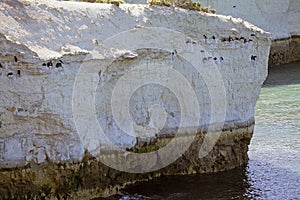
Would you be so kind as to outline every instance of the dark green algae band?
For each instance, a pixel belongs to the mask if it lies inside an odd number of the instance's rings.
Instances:
[[[228,170],[246,164],[248,160],[247,152],[253,132],[254,124],[246,123],[244,127],[240,126],[234,128],[223,130],[219,139],[211,152],[205,158],[199,159],[198,152],[205,135],[204,133],[198,133],[189,149],[178,159],[172,164],[160,170],[144,174],[137,174],[121,172],[108,167],[103,164],[95,158],[91,157],[87,152],[81,163],[72,163],[56,164],[49,162],[45,164],[30,164],[23,168],[1,169],[0,174],[0,199],[89,199],[116,194],[118,190],[125,187],[126,185],[141,181],[146,181],[157,177],[171,175],[184,175],[189,174],[218,172]],[[171,140],[167,137],[165,138],[159,138],[157,142],[145,145],[138,146],[130,151],[145,153],[157,149],[162,145]]]

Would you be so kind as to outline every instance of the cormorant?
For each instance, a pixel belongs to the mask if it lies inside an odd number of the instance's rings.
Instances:
[[[56,62],[56,68],[62,68],[62,63],[58,62],[57,64]]]
[[[8,78],[13,78],[13,72],[9,72],[7,75]]]
[[[255,61],[257,57],[258,56],[253,56],[252,54],[251,59],[251,60]]]
[[[53,65],[52,61],[50,61],[47,63],[47,67],[50,67],[48,68],[53,67]]]

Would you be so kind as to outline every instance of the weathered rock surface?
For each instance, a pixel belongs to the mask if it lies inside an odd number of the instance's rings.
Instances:
[[[271,33],[271,37],[273,41],[271,46],[269,64],[270,66],[288,63],[295,61],[300,60],[300,43],[299,39],[300,33],[300,27],[299,23],[300,17],[300,1],[296,0],[270,0],[266,1],[254,0],[245,1],[233,0],[202,0],[201,3],[205,6],[210,6],[216,9],[218,14],[229,15],[243,19],[261,28],[266,31]]]
[[[300,17],[300,1],[296,0],[271,0],[267,1],[253,0],[246,1],[232,0],[201,0],[202,5],[216,9],[218,14],[226,15],[230,15],[237,18],[241,18],[261,28],[266,31],[271,33],[271,37],[273,41],[270,51],[269,66],[285,64],[300,60],[300,27],[299,23]],[[146,4],[148,1],[130,0],[127,3],[141,3]]]
[[[247,151],[253,130],[254,118],[254,108],[261,86],[267,75],[267,68],[270,43],[269,35],[260,29],[242,20],[223,16],[193,12],[177,8],[155,7],[140,5],[122,5],[118,7],[111,5],[49,1],[18,1],[1,1],[0,6],[0,65],[0,169],[0,192],[3,197],[8,198],[25,195],[32,197],[37,195],[51,197],[62,195],[71,198],[86,198],[85,193],[93,197],[110,194],[127,183],[162,175],[214,172],[230,169],[243,164],[247,161]],[[162,130],[148,140],[147,135],[137,138],[121,130],[112,115],[111,102],[112,92],[119,80],[128,74],[136,71],[136,66],[149,66],[150,73],[153,66],[157,67],[162,75],[157,78],[158,81],[172,81],[168,74],[173,70],[178,71],[190,85],[196,95],[201,114],[197,123],[197,135],[188,151],[172,165],[158,171],[142,175],[121,172],[108,168],[92,156],[85,150],[98,152],[103,147],[90,118],[89,105],[91,101],[85,98],[85,94],[94,90],[89,84],[97,84],[95,111],[99,123],[110,140],[121,149],[142,153],[159,149],[169,143],[176,133],[181,119],[180,106],[193,110],[189,104],[180,105],[180,98],[189,99],[184,91],[176,93],[167,88],[153,84],[143,86],[146,73],[142,70],[137,76],[142,86],[133,93],[128,105],[132,119],[139,129],[141,134],[145,134],[144,127]],[[199,159],[198,153],[211,121],[213,102],[225,102],[224,126],[220,138],[208,156]],[[118,41],[112,48],[102,52],[106,39],[131,29],[130,33],[138,33],[132,37],[128,37]],[[83,131],[96,137],[87,141],[79,133],[74,121],[81,116],[74,114],[74,107],[82,111],[86,127],[81,127]],[[90,79],[77,85],[82,93],[81,99],[73,104],[72,95],[79,69]],[[159,103],[166,111],[166,123],[162,124],[154,118],[148,108]],[[212,99],[210,87],[216,88],[215,81],[221,82],[225,94],[224,98]],[[149,31],[146,27],[158,27],[175,31],[178,37],[172,39],[167,35]],[[98,70],[93,69],[100,63],[110,63]],[[119,97],[126,96],[126,83]],[[135,80],[127,79],[129,87]],[[208,73],[213,69],[218,69],[215,74]],[[121,118],[127,114],[120,112]],[[118,158],[112,151],[112,157]],[[182,135],[182,141],[187,139]]]
[[[270,51],[269,66],[286,64],[289,63],[300,60],[300,35],[296,35],[298,36],[293,36],[289,38],[274,40],[272,43]]]

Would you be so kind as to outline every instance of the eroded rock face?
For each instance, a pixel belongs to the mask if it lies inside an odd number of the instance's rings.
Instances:
[[[60,198],[67,199],[90,199],[115,194],[120,189],[131,183],[139,181],[146,181],[153,178],[170,175],[183,175],[199,173],[209,173],[229,170],[246,163],[248,159],[247,153],[254,126],[253,124],[242,124],[248,128],[237,127],[239,128],[224,131],[219,139],[217,144],[207,157],[199,159],[198,154],[199,148],[205,135],[199,133],[186,153],[175,162],[167,167],[157,171],[144,174],[138,174],[122,172],[108,167],[95,158],[89,158],[86,156],[81,163],[74,163],[56,164],[50,163],[46,165],[39,165],[33,164],[29,167],[10,170],[4,170],[0,171],[1,181],[0,193],[2,199],[10,199],[14,197],[33,199],[41,199],[45,198],[52,199]],[[152,148],[157,148],[162,147],[162,144],[169,142],[170,138],[161,138],[155,146],[149,144],[141,148],[135,150],[143,153],[147,147]]]
[[[247,1],[229,0],[225,1],[221,0],[204,0],[200,2],[205,6],[210,6],[216,9],[218,14],[229,15],[241,18],[261,28],[266,31],[271,33],[272,45],[270,53],[269,66],[283,64],[299,60],[300,50],[299,40],[300,32],[299,20],[300,18],[300,1],[296,0],[283,0],[267,1],[251,0]]]
[[[300,35],[300,29],[298,21],[299,21],[300,15],[299,8],[300,10],[300,2],[297,0],[274,0],[276,1],[269,0],[265,1],[253,0],[245,1],[231,0],[233,1],[227,0],[224,1],[220,0],[204,0],[200,2],[205,6],[210,6],[215,9],[216,9],[219,14],[230,15],[241,18],[257,26],[270,33],[273,40],[292,37],[290,36],[295,35]]]
[[[10,199],[15,194],[22,196],[25,190],[34,196],[42,192],[48,196],[60,195],[66,192],[73,194],[69,198],[82,198],[85,192],[96,196],[110,194],[125,184],[155,176],[164,175],[215,172],[233,168],[247,162],[247,150],[253,130],[254,118],[254,108],[261,86],[267,75],[267,69],[270,41],[268,34],[256,27],[242,20],[229,17],[200,13],[176,8],[156,7],[141,5],[122,5],[118,7],[111,5],[50,1],[2,1],[0,5],[1,12],[0,41],[0,86],[1,90],[0,113],[0,174],[1,195]],[[137,175],[110,169],[97,160],[99,155],[120,162],[117,158],[125,152],[107,149],[106,136],[115,145],[124,151],[144,153],[160,149],[170,143],[179,129],[183,127],[183,132],[192,129],[196,130],[189,148],[179,160],[163,169],[156,168],[161,162],[159,153],[152,167],[158,171],[143,175]],[[221,116],[224,108],[224,119],[216,117],[214,122],[222,125],[219,138],[207,157],[199,158],[199,150],[207,134],[214,115]],[[128,123],[127,113],[122,111],[121,106],[128,107],[131,121]],[[127,100],[128,93],[137,81],[139,85]],[[187,141],[190,133],[180,135],[178,141]],[[105,137],[99,134],[97,122],[104,131]],[[184,113],[187,117],[182,127],[181,121]],[[119,106],[121,110],[113,115],[114,108]],[[198,106],[200,115],[192,115]],[[115,91],[119,92],[115,101],[112,101]],[[159,83],[172,83],[169,88]],[[116,116],[124,120],[117,124]],[[129,130],[130,134],[122,128],[123,124]],[[89,95],[95,93],[95,102]],[[114,171],[108,176],[106,171]],[[189,112],[183,113],[183,107]],[[31,187],[24,187],[24,182]],[[84,124],[78,128],[78,123]]]
[[[290,38],[279,39],[274,41],[273,40],[270,51],[269,66],[280,65],[289,63],[300,60],[300,36],[293,36]]]

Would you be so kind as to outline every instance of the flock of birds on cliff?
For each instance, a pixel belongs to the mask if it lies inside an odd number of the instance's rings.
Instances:
[[[58,60],[55,65],[55,69],[54,66],[54,65],[52,61],[48,61],[47,63],[43,63],[42,66],[46,66],[48,71],[49,70],[56,69],[56,70],[61,71],[63,68],[63,63],[65,63],[61,60]],[[15,71],[9,71],[6,75],[9,80],[13,80],[21,77],[21,71],[22,70],[18,69]],[[0,76],[2,76],[2,73],[4,69],[4,67],[0,62]],[[14,62],[17,63],[20,61],[18,59],[15,55],[14,57]]]
[[[219,43],[217,42],[220,41],[223,43],[228,43],[226,44],[237,42],[246,44],[247,43],[252,43],[254,39],[247,39],[243,37],[234,37],[234,38],[230,36],[226,38],[222,38],[219,41],[215,36],[211,36],[211,38],[209,38],[205,35],[203,35],[204,41],[206,45],[210,39],[212,41],[215,43]],[[59,71],[63,70],[63,66],[64,62],[61,60],[59,60],[54,64],[52,60],[49,61],[44,63],[43,62],[42,66],[47,68],[43,71],[52,71],[53,69]],[[211,56],[208,57],[203,58],[202,62],[204,63],[209,61],[213,61],[217,64],[225,60],[223,56],[219,57],[215,57]],[[21,70],[19,69],[15,72],[8,72],[6,77],[10,80],[16,79],[21,77]],[[177,51],[175,50],[171,53],[171,58],[173,62],[174,59],[177,55]],[[251,55],[250,59],[253,64],[256,61],[258,57],[254,55]],[[198,43],[189,39],[185,42],[188,44],[196,44]],[[2,75],[2,72],[4,68],[0,62],[0,75]],[[14,58],[14,62],[18,64],[18,59],[15,55]],[[251,34],[251,37],[255,37],[255,34]],[[205,51],[201,49],[201,53],[205,53]]]
[[[255,38],[255,34],[251,34],[250,38],[248,39],[244,37],[232,37],[230,36],[226,38],[227,37],[224,37],[220,39],[216,38],[217,37],[213,35],[210,37],[204,34],[203,36],[205,45],[206,44],[210,44],[212,43],[216,44],[220,42],[226,44],[232,44],[232,47],[239,47],[235,45],[238,44],[245,44],[247,48],[248,47],[250,47],[248,45],[253,43],[253,39]],[[209,61],[213,61],[217,64],[218,64],[223,61],[224,61],[224,56],[218,57],[209,56],[202,59],[202,62],[205,63]],[[185,42],[188,44],[196,45],[198,43],[195,41],[191,41],[193,40],[189,39]],[[253,64],[257,59],[258,57],[254,55],[251,55],[250,59]],[[173,61],[177,53],[176,50],[172,52],[172,59]],[[201,49],[201,53],[205,53],[205,51]]]
[[[46,63],[43,63],[42,65],[43,67],[47,67],[47,70],[52,70],[54,66],[53,62],[51,60]],[[63,64],[65,63],[61,60],[57,60],[59,61],[55,64],[55,69],[59,70],[59,71],[63,69]]]
[[[229,36],[228,38],[223,37],[222,39],[221,37],[221,42],[225,42],[230,43],[236,41],[241,42],[246,44],[249,43],[253,42],[253,39],[249,38],[251,39],[247,39],[243,37],[233,37]],[[206,45],[209,39],[206,35],[203,35],[205,42]],[[214,36],[211,37],[211,38],[213,42],[217,42],[219,40]],[[251,37],[255,37],[255,34],[251,34]]]
[[[17,73],[12,72],[8,72],[7,74],[7,78],[10,79],[17,78],[21,77],[21,70],[19,69],[15,72]],[[2,76],[2,72],[4,68],[2,64],[0,62],[0,73]],[[14,62],[17,63],[18,61],[18,59],[15,55],[14,57]]]

